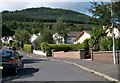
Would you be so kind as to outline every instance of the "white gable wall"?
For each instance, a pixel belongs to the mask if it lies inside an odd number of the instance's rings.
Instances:
[[[114,33],[116,38],[119,37],[120,37],[120,31],[116,28],[114,28]],[[110,37],[112,37],[112,32],[111,34],[110,29],[109,29],[105,32],[108,32],[107,36]]]
[[[85,39],[91,38],[91,35],[85,32],[84,33],[76,42],[73,43],[75,44],[84,42]]]
[[[31,44],[37,37],[34,33],[30,39]]]
[[[118,29],[114,28],[114,31],[115,37],[120,37],[120,31]]]

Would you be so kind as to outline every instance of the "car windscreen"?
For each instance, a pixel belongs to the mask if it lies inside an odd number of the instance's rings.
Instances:
[[[1,51],[0,52],[0,56],[11,56],[12,55],[12,51],[7,51],[3,50]]]

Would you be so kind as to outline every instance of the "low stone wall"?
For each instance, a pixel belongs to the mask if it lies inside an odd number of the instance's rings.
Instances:
[[[59,51],[57,52],[52,52],[52,57],[59,58],[72,58],[81,59],[80,52],[81,51],[69,52]]]
[[[97,52],[93,52],[93,60],[98,61],[107,62],[108,63],[112,63],[112,65],[114,61],[113,60],[113,52],[111,51],[101,51]],[[120,63],[119,62],[120,57],[118,56],[119,54],[118,52],[118,55],[116,51],[116,63]]]
[[[46,56],[46,53],[42,52],[44,51],[37,50],[33,50],[33,53],[36,54]]]

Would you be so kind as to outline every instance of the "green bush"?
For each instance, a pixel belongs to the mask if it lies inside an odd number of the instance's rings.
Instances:
[[[26,52],[32,52],[33,48],[32,45],[28,44],[24,44],[23,50]]]
[[[50,48],[49,44],[45,42],[44,42],[42,43],[41,44],[41,50],[44,51],[44,52],[49,50]]]
[[[42,43],[41,44],[41,50],[48,53],[48,55],[51,55],[51,50],[55,49],[53,50],[57,51],[66,51],[64,52],[71,51],[77,51],[83,48],[83,45],[81,44],[49,44],[45,42],[44,42]]]
[[[20,43],[18,42],[13,42],[12,45],[12,47],[20,47]]]
[[[120,50],[120,38],[116,38],[115,40],[115,44],[116,50]]]
[[[100,50],[104,51],[108,51],[112,50],[112,38],[107,37],[103,37],[102,39],[101,37],[101,41],[100,39],[99,44]]]
[[[6,46],[6,44],[4,43],[2,43],[2,46]]]
[[[55,49],[55,51],[65,51],[66,52],[72,50],[72,47],[71,49],[69,44],[50,44],[50,49]]]
[[[10,44],[8,43],[4,44],[7,46],[10,46]]]

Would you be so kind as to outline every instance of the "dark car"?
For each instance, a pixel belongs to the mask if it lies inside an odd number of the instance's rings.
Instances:
[[[2,72],[2,74],[13,73],[14,74],[18,73],[19,68],[20,69],[23,69],[24,68],[24,64],[22,58],[22,57],[24,57],[17,52],[12,50],[0,50],[0,60],[1,58],[0,63],[0,69]]]

